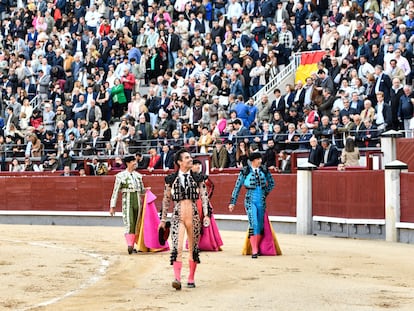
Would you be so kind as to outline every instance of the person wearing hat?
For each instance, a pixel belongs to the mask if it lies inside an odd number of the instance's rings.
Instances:
[[[230,203],[228,207],[230,212],[233,212],[243,184],[246,189],[246,194],[244,203],[249,225],[248,232],[249,242],[245,247],[243,254],[247,254],[251,253],[254,260],[260,255],[277,255],[282,253],[277,243],[276,237],[269,223],[268,217],[266,213],[266,198],[275,185],[274,179],[268,169],[262,165],[262,155],[258,152],[254,152],[249,155],[250,164],[244,167],[240,172],[233,191],[231,197]]]
[[[43,166],[43,171],[48,171],[55,172],[58,168],[58,163],[56,158],[56,154],[50,154],[47,161],[44,161]]]
[[[171,224],[171,232],[173,244],[170,260],[173,267],[175,278],[171,286],[177,290],[181,290],[181,277],[184,237],[187,232],[188,242],[189,272],[187,288],[195,288],[194,278],[197,265],[200,262],[198,245],[201,228],[201,223],[199,213],[195,202],[200,198],[202,209],[204,215],[203,222],[204,227],[210,226],[210,220],[208,212],[208,195],[203,175],[192,172],[193,160],[189,152],[185,149],[181,149],[175,153],[174,161],[179,169],[165,178],[165,183],[163,203],[161,215],[161,222],[159,226],[159,230],[165,230],[166,226],[167,215],[171,199],[174,203],[174,208]]]
[[[148,190],[151,188],[145,188],[142,179],[142,175],[135,171],[137,163],[135,155],[126,155],[123,160],[126,166],[126,169],[116,175],[113,191],[110,201],[110,208],[109,212],[111,216],[115,216],[115,210],[118,198],[118,193],[122,192],[122,212],[125,229],[125,235],[128,253],[131,254],[134,252],[134,244],[137,243],[139,250],[143,252],[161,250],[165,250],[169,247],[166,245],[162,246],[157,243],[158,239],[151,239],[153,243],[150,245],[145,245],[143,241],[143,234],[157,234],[157,232],[151,232],[149,227],[157,228],[158,224],[146,224],[145,228],[144,228],[142,215],[144,215],[145,208],[149,206],[143,206],[141,200],[144,193],[146,196],[144,201],[148,203],[151,197],[156,197]],[[156,216],[151,219],[158,219]],[[147,210],[147,212],[151,212],[151,210]]]

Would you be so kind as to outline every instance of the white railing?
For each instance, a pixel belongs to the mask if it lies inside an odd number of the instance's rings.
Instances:
[[[41,104],[41,100],[40,95],[36,95],[30,102],[31,107],[32,105],[33,110],[37,109],[40,105]]]
[[[258,92],[253,96],[253,99],[256,106],[259,103],[261,98],[263,94],[268,94],[272,92],[286,79],[293,73],[294,73],[300,64],[301,57],[301,53],[298,53],[293,55],[291,59],[289,64],[281,70],[278,74],[271,78],[267,84]]]

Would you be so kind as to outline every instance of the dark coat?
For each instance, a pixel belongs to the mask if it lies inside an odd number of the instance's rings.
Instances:
[[[263,165],[264,165],[269,168],[270,167],[276,167],[276,159],[277,151],[275,147],[273,148],[268,148],[265,152],[263,156]]]
[[[385,103],[389,103],[390,99],[390,90],[392,86],[392,83],[390,78],[387,74],[383,73],[380,78],[379,91],[382,91],[384,94],[384,101]],[[375,90],[375,85],[374,88]],[[375,102],[376,104],[376,99]],[[377,84],[377,81],[376,82]]]
[[[323,160],[323,148],[319,145],[317,145],[316,148],[311,148],[310,151],[308,158],[308,162],[315,165],[315,166],[319,166],[319,165]]]
[[[330,144],[328,153],[327,162],[323,164],[325,167],[336,166],[339,164],[339,157],[340,155],[338,150],[335,146],[331,145]],[[323,155],[322,162],[324,162],[324,152]],[[322,151],[325,152],[325,150]]]
[[[165,161],[165,167],[172,169],[174,168],[174,155],[173,151],[169,150],[167,153]],[[163,169],[164,152],[160,152],[160,157],[156,163],[154,167],[156,169]]]

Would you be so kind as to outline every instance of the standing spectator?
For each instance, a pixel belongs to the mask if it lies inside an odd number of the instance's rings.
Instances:
[[[38,74],[39,74],[37,82],[37,89],[38,93],[42,100],[47,100],[49,95],[50,77],[50,75],[49,74],[45,74],[43,70],[39,70]]]
[[[118,119],[123,115],[126,109],[127,105],[127,99],[125,95],[124,89],[124,85],[122,84],[121,83],[120,79],[115,79],[115,84],[113,88],[111,90],[111,94],[114,107],[114,116],[117,120]]]
[[[324,152],[323,153],[323,148],[319,145],[316,137],[312,137],[310,140],[311,149],[310,150],[308,158],[308,162],[318,167],[323,160]]]
[[[256,94],[266,83],[266,77],[265,79],[266,70],[261,61],[257,59],[256,64],[256,65],[250,72],[251,81],[250,84],[251,87],[250,92],[252,94]]]
[[[414,97],[412,91],[412,87],[406,84],[403,88],[404,93],[401,97],[399,101],[398,110],[398,120],[403,123],[403,127],[405,132],[405,136],[408,138],[412,138],[412,128],[410,128],[411,121],[414,116],[414,111],[413,107],[414,103]]]
[[[345,145],[345,149],[344,147],[341,154],[341,163],[345,165],[345,167],[350,166],[360,166],[359,162],[360,156],[359,148],[355,146],[355,141],[353,137],[347,137]]]
[[[337,148],[331,144],[330,145],[329,139],[325,138],[321,140],[321,144],[323,148],[323,156],[322,161],[319,166],[322,167],[326,167],[337,166],[339,162],[339,153]]]
[[[120,79],[122,84],[124,85],[124,91],[126,99],[126,103],[130,103],[131,101],[132,92],[135,88],[135,83],[136,83],[134,74],[127,68],[126,67],[123,71],[123,74]]]
[[[167,171],[174,168],[174,154],[173,150],[171,150],[169,145],[165,143],[162,147],[162,152],[161,150],[160,156],[158,160],[154,166],[154,169],[161,169],[165,171]]]
[[[306,22],[307,12],[304,8],[303,4],[299,1],[296,5],[295,20],[295,34],[296,36],[300,35],[304,38],[306,38]]]
[[[271,138],[267,140],[267,148],[264,155],[263,156],[263,163],[269,170],[274,171],[276,172],[277,170],[276,158],[278,151],[275,146],[275,142],[274,142],[273,138]]]
[[[221,139],[217,139],[213,151],[211,160],[213,161],[211,163],[212,171],[216,170],[221,171],[228,165],[228,153],[226,149],[223,145],[223,143]]]
[[[52,107],[50,103],[48,102],[44,105],[43,118],[43,124],[45,127],[46,131],[54,131],[55,129],[55,113],[52,109]]]

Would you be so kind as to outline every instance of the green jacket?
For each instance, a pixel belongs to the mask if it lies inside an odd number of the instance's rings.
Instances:
[[[111,95],[114,103],[122,104],[127,103],[127,101],[124,90],[124,85],[122,84],[118,84],[120,85],[115,85],[111,90]]]

